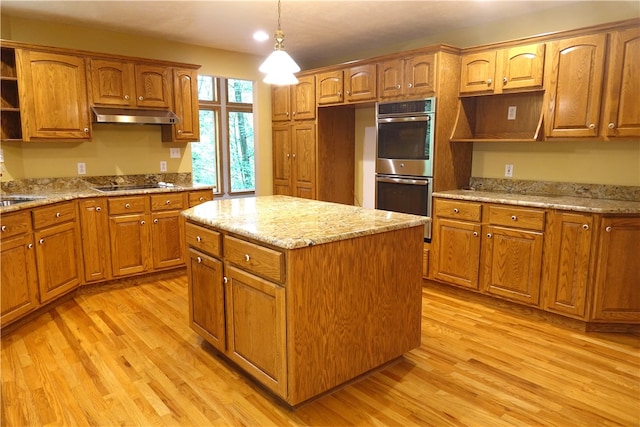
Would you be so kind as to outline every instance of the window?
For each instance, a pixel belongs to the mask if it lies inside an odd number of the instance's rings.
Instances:
[[[254,120],[253,115],[253,93],[254,81],[208,76],[198,76],[198,90],[201,141],[192,145],[193,184],[213,185],[215,193],[223,195],[235,195],[255,192]]]

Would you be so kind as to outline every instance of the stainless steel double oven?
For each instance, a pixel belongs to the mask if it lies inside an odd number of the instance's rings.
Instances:
[[[381,102],[376,105],[377,139],[376,182],[376,208],[384,210],[427,216],[431,216],[432,201],[431,200],[433,175],[433,151],[435,124],[435,97],[420,100],[387,102]],[[431,241],[431,228],[428,224],[425,228],[425,241]]]

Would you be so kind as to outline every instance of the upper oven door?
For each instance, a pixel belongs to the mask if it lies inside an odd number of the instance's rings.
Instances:
[[[432,176],[433,128],[433,114],[419,116],[396,118],[379,118],[377,122],[377,151],[376,172],[386,174],[396,174],[420,176]]]

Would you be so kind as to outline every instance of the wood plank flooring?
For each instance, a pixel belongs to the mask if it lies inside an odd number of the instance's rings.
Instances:
[[[268,393],[226,363],[188,327],[186,276],[151,283],[82,294],[46,312],[29,323],[3,335],[1,355],[2,393],[2,426],[79,425],[290,426],[413,426],[640,426],[640,343],[637,335],[586,333],[551,324],[469,298],[463,298],[447,289],[427,287],[423,290],[422,345],[395,363],[319,399],[293,410],[277,403]]]

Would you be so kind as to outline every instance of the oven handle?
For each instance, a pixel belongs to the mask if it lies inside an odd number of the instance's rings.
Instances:
[[[404,122],[426,122],[431,120],[431,114],[425,114],[427,115],[400,117],[378,117],[378,123],[383,123]]]
[[[376,179],[377,182],[393,183],[397,184],[401,184],[418,185],[425,186],[429,185],[430,179],[419,179],[403,178],[391,177],[381,176],[377,176]]]

